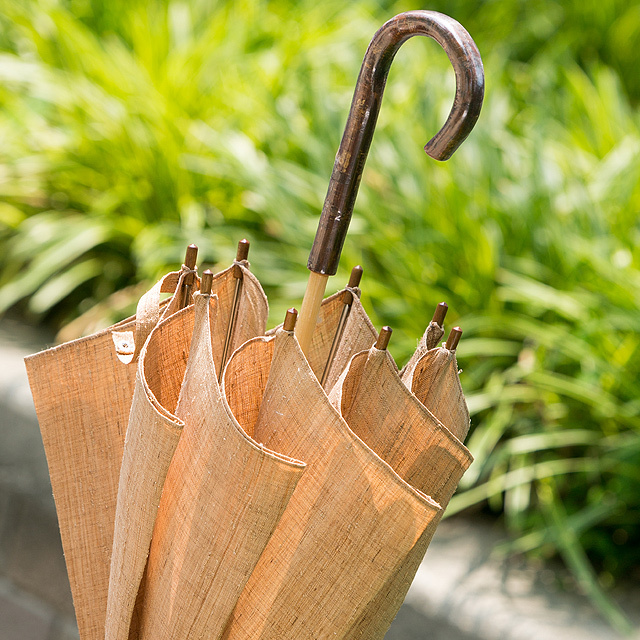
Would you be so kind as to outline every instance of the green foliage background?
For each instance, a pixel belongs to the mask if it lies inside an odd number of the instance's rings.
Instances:
[[[341,288],[352,265],[364,265],[363,301],[376,323],[394,326],[392,351],[402,365],[441,299],[450,303],[449,324],[460,324],[466,332],[458,352],[474,426],[468,444],[476,459],[447,513],[481,503],[501,514],[514,537],[510,549],[548,557],[558,553],[602,612],[621,631],[629,626],[609,593],[617,580],[640,577],[640,226],[640,147],[639,2],[590,0],[433,0],[427,7],[400,2],[281,1],[0,0],[0,308],[57,328],[77,317],[71,330],[87,332],[126,315],[148,283],[181,262],[186,244],[196,242],[204,264],[228,265],[242,236],[252,240],[251,261],[271,300],[271,326],[279,323],[286,307],[300,302],[307,276],[305,266],[362,57],[370,37],[384,21],[400,11],[422,8],[444,11],[466,25],[484,58],[487,88],[484,110],[471,137],[447,164],[431,162],[420,149],[445,120],[454,94],[454,77],[444,53],[432,42],[420,37],[405,44],[395,60],[335,289]]]

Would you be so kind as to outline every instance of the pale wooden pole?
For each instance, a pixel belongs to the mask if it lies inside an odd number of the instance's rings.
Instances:
[[[313,331],[315,327],[326,288],[329,276],[311,271],[302,304],[300,312],[295,329],[295,333],[303,353],[307,354],[311,343]]]

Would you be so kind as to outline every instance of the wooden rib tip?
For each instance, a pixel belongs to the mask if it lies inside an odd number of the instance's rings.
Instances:
[[[459,344],[462,333],[462,329],[458,326],[451,329],[450,333],[445,344],[445,348],[451,351],[455,350]]]
[[[440,302],[437,306],[433,315],[432,322],[435,322],[437,325],[442,326],[448,310],[448,306],[446,302]]]
[[[194,269],[196,265],[197,256],[198,252],[198,247],[194,244],[190,244],[187,248],[185,254],[185,259],[184,264],[190,269]]]
[[[352,269],[347,287],[350,288],[356,288],[359,286],[363,273],[363,268],[359,265],[357,265]]]
[[[375,345],[375,348],[381,350],[386,350],[390,340],[392,332],[392,329],[388,326],[384,326],[381,330]]]
[[[298,315],[296,308],[291,308],[287,310],[285,318],[283,325],[284,330],[289,332],[294,331]]]
[[[250,242],[245,238],[240,240],[238,244],[237,252],[236,257],[236,261],[240,262],[248,259],[249,250],[250,248]]]
[[[201,283],[200,291],[202,294],[209,295],[211,294],[212,285],[213,277],[213,273],[209,268],[203,272]]]

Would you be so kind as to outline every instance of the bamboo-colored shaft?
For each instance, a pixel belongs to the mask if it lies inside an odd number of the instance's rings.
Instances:
[[[313,331],[314,331],[329,276],[323,274],[319,274],[312,271],[310,275],[295,329],[295,333],[303,353],[307,354],[311,343]]]

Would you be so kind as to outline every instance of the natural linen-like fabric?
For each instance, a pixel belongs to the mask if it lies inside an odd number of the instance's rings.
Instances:
[[[432,497],[445,509],[461,477],[472,461],[471,452],[404,386],[389,352],[374,348],[356,355],[334,387],[330,399],[352,430],[364,441],[408,483]],[[364,611],[345,638],[380,638],[391,623],[404,598],[429,543],[429,538],[423,535],[402,565]]]
[[[175,414],[186,424],[167,474],[154,530],[145,581],[140,637],[152,640],[218,638],[263,550],[289,501],[291,495],[304,470],[303,464],[269,451],[249,438],[234,419],[222,397],[213,360],[211,327],[207,307],[207,296],[195,295],[195,326],[185,376]]]
[[[46,453],[79,631],[82,640],[100,640],[104,638],[106,609],[119,473],[123,456],[124,441],[134,390],[137,366],[132,363],[135,350],[142,346],[149,332],[161,317],[165,317],[178,308],[176,296],[159,304],[160,293],[180,291],[179,282],[184,270],[167,274],[140,302],[136,315],[91,336],[70,342],[28,357],[25,361]],[[247,263],[241,262],[245,278],[240,301],[241,318],[233,335],[232,349],[248,338],[264,332],[268,309],[265,295],[257,281],[247,270]],[[228,269],[214,276],[213,288],[226,301],[234,285]],[[230,300],[221,312],[228,317]]]
[[[129,335],[127,350],[133,352],[134,334],[139,332],[135,317],[131,317],[109,328],[87,337],[72,341],[27,357],[25,361],[45,449],[80,636],[84,640],[99,640],[103,639],[116,500],[125,433],[134,389],[136,367],[123,364],[114,346],[114,335]],[[153,289],[169,292],[175,291],[181,272],[174,272],[164,277]],[[144,315],[158,317],[172,302],[167,300],[160,309],[145,309]]]
[[[353,355],[368,348],[376,342],[378,334],[365,311],[359,299],[359,288],[345,288],[323,300],[307,355],[307,361],[319,381],[325,368],[344,305],[342,301],[345,292],[352,293],[352,304],[336,353],[332,360],[324,386],[325,391],[329,391]],[[269,331],[266,335],[273,335],[278,328]]]
[[[377,341],[378,333],[368,317],[358,297],[354,296],[349,315],[337,350],[330,367],[324,387],[327,392],[331,390],[340,375],[354,354],[371,347]]]
[[[194,326],[194,311],[191,305],[162,321],[151,333],[140,355],[135,389],[126,436],[118,490],[105,629],[105,640],[128,639],[135,604],[146,563],[155,519],[166,474],[184,424],[172,413],[176,407]],[[210,301],[211,311],[215,315],[217,298]]]
[[[413,370],[417,362],[430,350],[436,347],[441,339],[444,335],[444,328],[432,320],[427,327],[423,335],[419,341],[416,350],[412,355],[410,359],[400,373],[401,377],[409,369]]]
[[[354,434],[333,407],[312,372],[293,334],[280,329],[274,338],[257,339],[242,346],[234,355],[224,377],[225,391],[231,382],[230,375],[242,369],[241,359],[247,371],[253,370],[257,359],[272,360],[264,390],[247,385],[246,394],[256,393],[262,399],[255,424],[248,423],[255,415],[255,410],[244,412],[241,407],[230,406],[245,422],[244,429],[265,446],[306,462],[308,466],[241,596],[224,636],[225,640],[313,640],[344,637],[358,620],[376,594],[389,582],[421,539],[430,539],[441,510],[437,503],[409,485]],[[263,361],[257,368],[264,375],[266,365]],[[249,405],[254,408],[258,401],[250,400]],[[385,631],[376,629],[377,637]]]
[[[117,355],[125,365],[136,361],[143,346],[150,333],[160,320],[176,312],[180,308],[184,281],[186,277],[194,272],[183,264],[182,270],[168,273],[140,298],[136,309],[135,324],[135,331],[117,330],[112,331],[113,340]],[[173,293],[172,299],[161,302],[161,293]]]
[[[103,638],[118,478],[129,411],[134,390],[135,368],[120,363],[114,350],[110,328],[101,332],[28,357],[26,363],[47,459],[62,541],[80,636],[84,640],[99,640]],[[136,324],[129,319],[117,328],[131,331]]]
[[[132,406],[120,475],[105,630],[105,640],[123,640],[129,637],[133,620],[133,633],[137,634],[138,616],[134,616],[134,609],[139,612],[136,601],[145,569],[161,494],[167,473],[184,425],[175,413],[182,384],[194,326],[194,309],[190,307],[167,318],[153,330],[140,356],[134,401]],[[266,295],[244,261],[238,264],[243,272],[243,284],[238,316],[231,346],[263,332],[268,311]],[[217,295],[208,297],[210,311],[216,317],[210,321],[212,356],[219,366],[229,320],[236,281],[232,267],[213,276],[212,291]]]
[[[213,356],[217,372],[220,372],[221,359],[229,321],[231,316],[233,299],[237,280],[234,276],[234,270],[237,265],[243,274],[241,293],[238,305],[238,311],[231,340],[228,356],[238,347],[249,339],[264,334],[268,315],[268,304],[266,296],[259,282],[249,269],[249,262],[245,261],[234,262],[232,266],[216,274],[213,278],[211,294],[218,296],[218,314],[216,320],[216,329],[212,336]]]
[[[459,378],[459,371],[455,351],[447,349],[443,346],[429,350],[416,360],[412,359],[402,373],[402,381],[406,386],[427,409],[432,413],[458,438],[462,441],[466,438],[470,425],[470,418]]]

